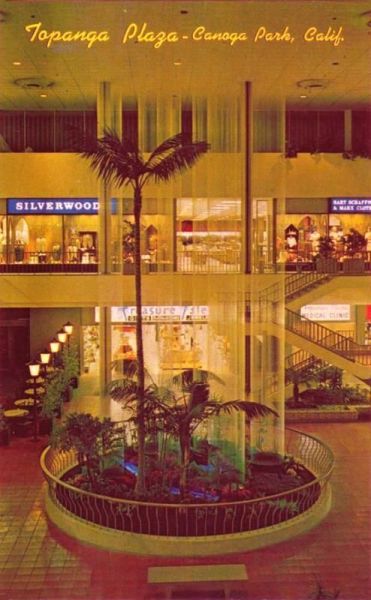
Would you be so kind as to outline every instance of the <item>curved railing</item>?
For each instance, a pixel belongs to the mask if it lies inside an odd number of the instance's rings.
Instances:
[[[267,497],[249,500],[193,504],[171,504],[118,499],[97,494],[76,488],[60,479],[64,474],[77,465],[76,455],[73,451],[61,452],[48,447],[44,451],[41,458],[41,466],[49,488],[50,499],[59,509],[94,524],[120,531],[161,536],[209,536],[245,532],[257,530],[284,522],[304,513],[314,506],[324,493],[334,465],[334,458],[330,449],[314,437],[289,429],[286,433],[286,453],[292,456],[314,474],[315,479],[297,488]]]

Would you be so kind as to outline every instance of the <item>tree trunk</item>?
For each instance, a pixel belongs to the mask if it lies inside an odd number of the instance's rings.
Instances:
[[[181,466],[182,468],[181,473],[180,484],[180,488],[182,496],[186,490],[188,486],[188,471],[190,460],[191,438],[190,432],[187,427],[187,431],[180,432],[180,436],[181,460]]]
[[[144,411],[144,391],[145,387],[143,342],[142,319],[142,296],[141,273],[141,230],[140,232],[141,220],[142,198],[140,187],[136,187],[134,191],[134,209],[135,231],[135,287],[136,309],[136,338],[137,352],[138,384],[137,414],[138,440],[138,473],[136,485],[136,492],[142,495],[145,491],[145,434]]]

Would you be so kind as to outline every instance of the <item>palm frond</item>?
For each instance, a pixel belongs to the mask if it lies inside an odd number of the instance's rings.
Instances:
[[[243,411],[249,420],[256,418],[263,417],[271,415],[278,417],[279,416],[277,412],[265,405],[259,403],[246,401],[242,400],[236,400],[220,403],[216,403],[214,414],[218,415],[222,412],[230,414],[234,411]]]
[[[214,381],[220,384],[225,385],[224,381],[213,372],[201,369],[186,369],[181,372],[173,377],[171,381],[176,386],[186,390],[190,389],[194,383],[207,383],[210,381]]]
[[[106,130],[103,136],[92,143],[87,145],[81,155],[90,161],[92,169],[102,178],[108,183],[116,184],[120,187],[126,185],[132,181],[137,181],[144,172],[144,165],[142,157],[136,145],[128,139],[121,140],[116,132],[110,130]]]
[[[207,142],[202,141],[188,142],[183,134],[179,134],[166,141],[154,151],[145,165],[147,175],[145,179],[153,178],[156,183],[163,181],[168,181],[177,175],[192,167],[209,148]]]
[[[158,146],[155,149],[150,155],[150,156],[145,164],[147,170],[149,170],[158,163],[158,161],[168,156],[169,152],[175,149],[184,144],[184,135],[181,133],[179,133],[167,139]]]

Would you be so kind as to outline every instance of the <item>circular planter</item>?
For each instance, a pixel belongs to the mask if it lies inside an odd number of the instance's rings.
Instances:
[[[324,518],[330,508],[331,493],[328,481],[333,467],[333,455],[329,449],[313,437],[289,431],[287,452],[298,459],[303,464],[310,464],[314,475],[313,480],[297,488],[267,497],[249,500],[195,504],[170,504],[119,499],[96,494],[73,487],[63,480],[64,475],[76,466],[76,455],[72,452],[63,453],[47,448],[42,455],[41,465],[48,484],[47,507],[48,514],[52,521],[66,533],[83,541],[109,549],[133,553],[181,556],[193,556],[209,554],[220,554],[251,549],[278,542],[308,530]]]

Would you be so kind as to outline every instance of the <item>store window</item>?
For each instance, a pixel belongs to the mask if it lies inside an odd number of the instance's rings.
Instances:
[[[141,248],[142,268],[144,272],[161,272],[173,270],[174,257],[173,248],[174,244],[173,237],[173,200],[165,198],[148,198],[143,200],[142,216],[141,221]],[[122,236],[123,272],[129,274],[134,274],[135,230],[133,212],[133,201],[125,199],[123,203]]]
[[[239,272],[241,268],[241,200],[237,198],[179,198],[176,202],[176,262],[178,271],[187,272]]]
[[[13,198],[7,200],[7,217],[3,216],[0,221],[0,264],[15,267],[17,271],[23,271],[22,266],[27,266],[27,271],[31,270],[38,271],[37,266],[43,265],[43,269],[48,271],[69,270],[75,266],[77,271],[84,270],[78,267],[89,265],[96,268],[97,263],[98,229],[98,201],[94,198],[67,199],[45,198],[41,199],[29,198]]]
[[[6,262],[7,258],[7,217],[4,215],[0,215],[0,264],[4,264]]]
[[[144,352],[151,374],[155,381],[165,383],[179,370],[198,368],[218,372],[228,359],[228,345],[224,337],[216,334],[213,328],[209,326],[209,306],[182,306],[176,305],[158,306],[142,306]],[[112,327],[112,363],[114,370],[113,377],[117,377],[122,371],[123,361],[136,360],[136,310],[133,305],[123,307],[112,307],[111,311]],[[97,310],[95,319],[99,320],[99,311]]]
[[[276,241],[277,262],[286,264],[287,268],[314,268],[317,260],[323,251],[323,243],[328,246],[327,258],[337,259],[338,270],[348,270],[348,263],[345,268],[344,263],[353,258],[359,259],[365,264],[366,268],[370,268],[371,254],[371,198],[332,198],[330,199],[286,199],[286,214],[277,214]],[[304,213],[306,207],[312,210]]]

